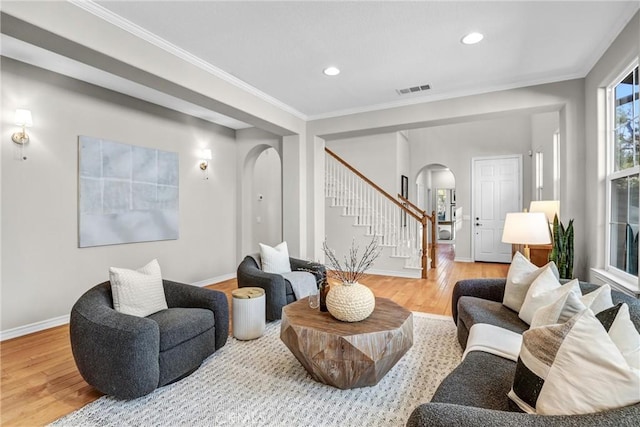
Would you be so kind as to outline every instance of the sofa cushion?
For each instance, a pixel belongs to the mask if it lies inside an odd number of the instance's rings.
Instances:
[[[214,327],[215,323],[212,310],[197,308],[171,308],[153,314],[147,317],[153,320],[158,324],[160,333],[160,352],[166,351],[203,333]]]
[[[516,362],[481,351],[471,351],[465,358],[440,384],[430,402],[453,403],[461,405],[504,411],[512,411],[521,412],[517,406],[510,401],[507,395],[513,383]]]
[[[528,325],[519,318],[517,313],[503,305],[502,303],[469,296],[463,296],[458,301],[458,320],[463,322],[468,331],[475,323],[484,323],[497,326],[514,332],[521,333],[528,329]]]

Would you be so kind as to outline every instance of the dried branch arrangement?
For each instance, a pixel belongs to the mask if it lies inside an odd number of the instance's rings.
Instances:
[[[359,249],[354,237],[348,255],[344,255],[344,265],[340,263],[335,253],[335,251],[328,247],[326,240],[323,243],[323,250],[328,260],[329,272],[334,278],[344,284],[350,284],[357,283],[366,271],[372,266],[374,261],[379,257],[381,250],[378,245],[378,240],[374,237],[369,244],[365,247],[364,252],[360,258],[358,255]]]

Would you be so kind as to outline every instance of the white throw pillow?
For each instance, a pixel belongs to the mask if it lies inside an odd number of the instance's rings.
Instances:
[[[609,336],[616,345],[629,365],[640,370],[640,335],[630,318],[629,309],[627,303],[621,303],[614,306],[595,315],[603,325]]]
[[[526,295],[518,316],[527,324],[531,325],[535,312],[540,308],[555,302],[566,293],[571,292],[575,293],[578,299],[581,295],[578,279],[575,279],[561,286],[558,280],[550,268],[547,267],[532,283]]]
[[[573,316],[587,308],[578,296],[573,292],[565,292],[559,296],[557,300],[549,304],[537,309],[533,315],[530,327],[533,328],[558,323],[563,323]]]
[[[160,267],[156,259],[154,259],[145,266],[135,270],[111,267],[109,271],[112,293],[114,309],[122,313],[143,317],[168,308],[164,291]]]
[[[630,366],[607,333],[603,326],[590,309],[586,309],[563,324],[557,324],[531,329],[523,333],[523,342],[516,368],[513,387],[508,395],[525,412],[546,415],[562,415],[585,414],[631,405],[640,402],[640,371]]]
[[[262,270],[267,273],[274,273],[279,274],[291,272],[290,262],[287,244],[286,242],[282,242],[275,247],[273,247],[260,243],[260,250],[262,266]]]
[[[550,268],[554,273],[556,277],[559,277],[555,263],[551,262],[540,268],[531,262],[519,252],[515,252],[508,272],[503,300],[503,305],[517,312],[519,312],[523,303],[528,290],[532,283],[545,268]]]
[[[586,308],[590,308],[596,314],[613,306],[611,295],[611,287],[606,284],[585,295],[578,297],[578,293],[574,292],[568,292],[563,294],[555,301],[536,310],[533,316],[530,326],[535,327],[543,326],[555,323],[563,323]]]
[[[586,294],[581,297],[581,301],[588,307],[596,314],[600,312],[614,306],[611,295],[611,288],[609,284],[605,284],[600,286],[595,290]]]

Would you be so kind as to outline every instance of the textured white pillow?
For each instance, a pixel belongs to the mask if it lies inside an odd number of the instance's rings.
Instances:
[[[611,295],[611,287],[606,284],[585,295],[578,297],[578,293],[574,292],[567,292],[563,294],[555,301],[536,310],[532,318],[531,328],[557,323],[563,323],[586,308],[590,308],[594,313],[598,313],[613,306]]]
[[[156,259],[154,259],[145,266],[135,270],[111,267],[109,271],[114,308],[117,311],[127,314],[143,317],[168,308],[164,292],[160,267]]]
[[[573,292],[578,299],[581,295],[578,279],[575,279],[561,286],[551,269],[547,267],[532,283],[526,295],[518,316],[527,324],[531,325],[535,313],[538,309],[555,302],[566,293]]]
[[[629,365],[601,323],[588,308],[563,324],[557,324],[531,329],[523,333],[523,342],[517,364],[513,386],[508,395],[525,412],[546,415],[566,415],[591,413],[626,406],[640,402],[640,370],[634,368]]]
[[[516,252],[513,258],[508,272],[503,300],[503,305],[519,313],[528,290],[532,283],[545,268],[550,268],[557,278],[558,274],[555,263],[551,262],[540,268],[525,258],[520,252]]]
[[[290,262],[287,243],[283,242],[274,247],[259,243],[260,249],[262,268],[263,272],[280,274],[284,273],[291,272]]]

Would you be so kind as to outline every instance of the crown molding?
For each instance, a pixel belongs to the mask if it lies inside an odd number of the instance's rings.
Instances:
[[[67,0],[68,2],[121,29],[181,59],[186,62],[199,68],[224,81],[245,91],[270,104],[302,120],[308,120],[307,116],[301,112],[252,86],[240,79],[211,64],[141,27],[103,7],[91,0]]]

